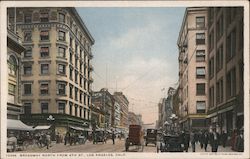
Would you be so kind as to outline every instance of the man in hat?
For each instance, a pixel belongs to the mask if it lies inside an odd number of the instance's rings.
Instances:
[[[212,149],[212,152],[217,152],[218,151],[219,139],[219,134],[220,133],[216,132],[216,128],[213,128],[211,135],[210,141]]]

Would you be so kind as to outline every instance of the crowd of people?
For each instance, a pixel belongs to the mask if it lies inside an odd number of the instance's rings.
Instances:
[[[184,151],[188,152],[188,148],[190,147],[190,142],[191,144],[191,148],[193,153],[194,151],[195,153],[197,144],[202,149],[204,149],[204,151],[208,151],[208,145],[210,145],[212,153],[213,152],[217,152],[218,150],[219,145],[225,148],[227,146],[231,146],[231,149],[235,151],[242,152],[244,151],[244,130],[242,129],[238,130],[234,130],[233,132],[229,134],[224,131],[220,133],[217,132],[215,128],[210,131],[206,130],[191,130],[190,132],[186,131],[182,131],[181,136],[181,141],[184,146]]]

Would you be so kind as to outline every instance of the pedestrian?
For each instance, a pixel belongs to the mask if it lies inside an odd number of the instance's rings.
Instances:
[[[217,130],[215,129],[214,128],[211,134],[210,141],[210,143],[212,148],[212,152],[217,152],[219,143],[219,133],[215,131]]]
[[[236,150],[236,145],[235,147],[236,143],[237,131],[238,130],[234,129],[231,137],[231,148],[232,150]]]
[[[192,152],[195,152],[195,134],[194,129],[192,132],[191,130],[190,139],[192,148]]]
[[[238,136],[237,135],[236,142],[236,150],[239,152],[244,152],[244,134],[243,136],[244,132],[243,131],[245,130],[241,129]]]
[[[227,135],[223,129],[221,136],[221,143],[224,148],[225,148],[227,139]]]
[[[184,151],[188,152],[189,144],[190,140],[189,142],[190,138],[190,136],[185,130],[183,138],[184,150]]]
[[[115,143],[115,134],[113,130],[112,135],[113,146]]]
[[[70,135],[69,131],[67,131],[64,138],[64,145],[67,145],[68,140],[69,142]]]
[[[46,143],[47,149],[49,149],[51,141],[51,137],[49,133],[47,133],[46,136]]]
[[[207,151],[207,147],[209,140],[209,135],[208,131],[205,131],[204,136],[204,147],[205,151]]]
[[[199,136],[199,140],[201,149],[203,149],[204,143],[204,139],[205,141],[204,137],[205,139],[204,132],[205,131],[200,131]]]

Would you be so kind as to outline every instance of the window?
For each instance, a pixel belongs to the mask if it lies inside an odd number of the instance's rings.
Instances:
[[[86,91],[86,79],[84,79],[84,88]]]
[[[198,83],[196,86],[196,95],[205,95],[205,83]]]
[[[81,87],[82,85],[82,76],[80,74],[80,78],[79,80],[80,82],[79,81]]]
[[[196,28],[204,28],[205,26],[205,17],[204,16],[202,17],[196,17]]]
[[[216,70],[217,72],[223,68],[223,45],[221,45],[218,49],[216,55]]]
[[[196,33],[196,45],[205,44],[205,33]]]
[[[31,42],[32,40],[32,32],[30,31],[26,31],[28,32],[24,32],[24,42]]]
[[[65,23],[65,15],[61,13],[59,13],[59,22],[64,23]]]
[[[78,68],[78,59],[76,54],[75,56],[75,66],[77,70]]]
[[[196,70],[196,78],[205,78],[205,67],[197,67]]]
[[[17,62],[15,57],[14,56],[10,56],[8,62],[8,68],[9,74],[14,75],[12,76],[16,76],[17,70]]]
[[[205,60],[205,50],[197,50],[196,53],[196,62],[204,62]]]
[[[235,68],[231,69],[227,74],[226,87],[227,91],[226,89],[227,95],[227,99],[228,99],[236,95],[236,75]]]
[[[49,40],[49,31],[41,31],[40,34],[40,40],[42,41]]]
[[[66,84],[64,83],[57,83],[57,95],[66,95]]]
[[[15,93],[15,85],[14,85],[10,83],[8,85],[8,93],[14,95]]]
[[[78,54],[78,45],[75,41],[75,54]]]
[[[29,83],[27,83],[23,85],[24,91],[23,89],[23,94],[26,95],[31,95],[32,93],[31,89],[32,91],[32,85]]]
[[[75,83],[78,83],[78,71],[75,71]]]
[[[78,107],[79,106],[75,105],[75,116],[79,116],[77,115],[78,113]]]
[[[70,67],[70,79],[73,80],[73,69],[74,68]]]
[[[82,91],[80,91],[80,103],[82,103]]]
[[[41,47],[40,50],[40,55],[42,58],[49,57],[49,47]]]
[[[75,86],[75,100],[78,101],[78,90]]]
[[[213,29],[209,35],[209,51],[211,51],[214,47],[214,32]]]
[[[64,64],[58,64],[58,74],[62,74],[65,75],[66,73],[66,65]]]
[[[41,64],[41,74],[49,74],[49,64]]]
[[[63,31],[59,31],[58,34],[58,39],[61,41],[65,41],[65,32]]]
[[[206,105],[205,101],[197,101],[196,104],[197,113],[205,113],[206,109]]]
[[[40,21],[43,22],[48,22],[49,20],[49,13],[41,13],[40,16]]]
[[[58,50],[58,56],[61,57],[65,58],[66,56],[66,49],[62,47],[59,47]]]
[[[84,119],[86,119],[86,108],[84,108]]]
[[[70,36],[70,46],[72,49],[73,45],[73,40]]]
[[[58,113],[61,114],[65,114],[65,103],[63,102],[59,102],[58,105]]]
[[[213,24],[214,18],[214,8],[209,8],[208,17],[209,22],[209,26],[211,26],[212,22]]]
[[[70,85],[70,98],[74,99],[73,98],[73,87],[74,86]]]
[[[31,75],[32,73],[32,65],[28,65],[30,64],[26,65],[28,64],[24,65],[23,67],[24,75]]]
[[[235,29],[234,29],[227,38],[227,52],[226,57],[227,55],[227,61],[228,61],[233,57],[235,56],[236,52],[236,33]]]
[[[32,21],[32,14],[25,14],[24,17],[24,22],[27,23],[31,23]]]
[[[73,110],[72,112],[73,107],[73,103],[70,102],[69,105],[69,112],[71,116],[72,114]]]
[[[48,95],[49,93],[49,84],[47,83],[41,83],[40,86],[40,94],[43,95]]]
[[[219,104],[217,103],[222,103],[223,101],[223,79],[219,80],[216,84],[216,103]]]
[[[24,52],[24,58],[31,58],[32,56],[32,48],[30,46],[28,49],[27,47],[25,51]]]
[[[210,79],[214,77],[214,57],[212,57],[209,61],[209,77]]]
[[[210,107],[214,107],[214,87],[213,85],[210,89],[209,87],[209,103]]]
[[[222,15],[219,19],[216,24],[217,28],[217,33],[216,31],[217,34],[216,36],[217,38],[218,41],[223,34],[223,13]]]
[[[42,114],[47,113],[48,113],[48,103],[46,102],[42,102],[41,105],[41,112]]]
[[[73,61],[73,56],[71,52],[70,53],[70,62],[72,65]]]
[[[80,109],[80,115],[78,116],[82,117],[82,106]]]
[[[24,105],[24,114],[31,114],[31,109],[32,103],[26,103],[22,104]]]

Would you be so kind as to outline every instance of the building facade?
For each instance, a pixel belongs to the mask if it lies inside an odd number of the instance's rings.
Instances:
[[[33,126],[40,125],[52,125],[54,131],[63,134],[72,126],[83,128],[88,128],[90,124],[91,112],[90,113],[91,100],[92,70],[91,60],[93,57],[91,48],[94,43],[94,40],[77,12],[75,8],[15,8],[8,8],[8,17],[9,21],[13,21],[16,12],[16,18],[15,18],[17,30],[22,39],[22,43],[26,50],[21,58],[21,81],[22,103],[24,106],[24,113],[21,117],[21,120],[28,124]]]
[[[243,93],[244,88],[243,75],[243,8],[239,7],[238,8],[234,7],[217,7],[215,8],[209,8],[208,13],[208,60],[209,64],[208,73],[209,77],[208,84],[209,105],[208,110],[208,120],[209,126],[218,128],[216,130],[220,132],[223,130],[228,133],[234,129],[238,128],[239,129],[243,127],[244,112],[243,99],[244,94]]]
[[[118,128],[123,132],[127,132],[128,130],[129,123],[128,122],[128,114],[129,102],[125,95],[121,92],[114,92],[114,94],[113,95],[115,100],[119,103],[120,107],[120,126]]]
[[[207,82],[208,78],[207,73],[207,35],[207,8],[199,7],[194,8],[187,8],[184,16],[178,39],[179,57],[179,95],[181,100],[180,109],[179,107],[181,117],[180,122],[182,128],[189,130],[193,128],[202,128],[206,127],[206,116],[208,104],[207,101]]]
[[[20,66],[21,60],[21,53],[26,49],[22,46],[20,37],[15,33],[15,29],[13,28],[8,27],[7,30],[7,50],[8,78],[8,89],[7,110],[7,119],[19,120],[20,118],[20,114],[24,113],[23,112],[23,107],[21,101],[21,73],[20,75],[21,70]]]

